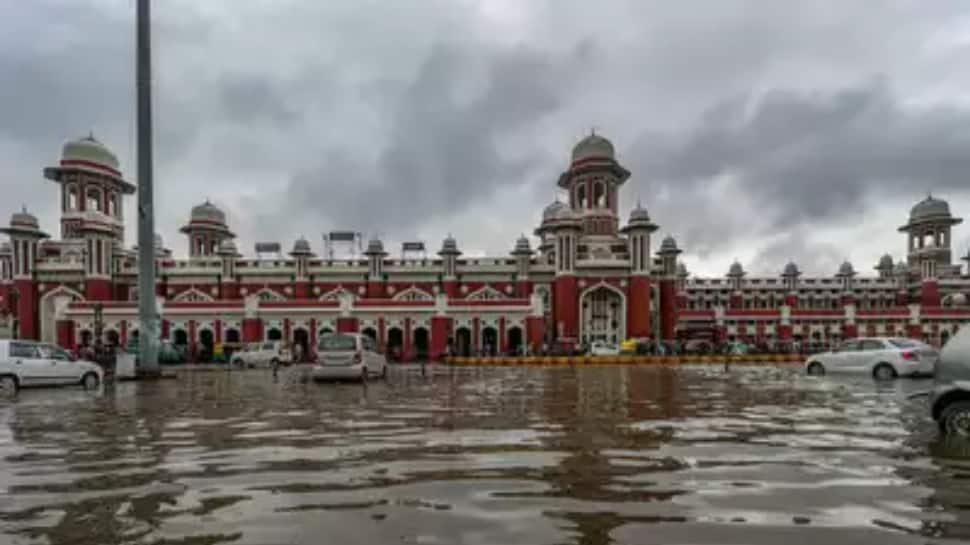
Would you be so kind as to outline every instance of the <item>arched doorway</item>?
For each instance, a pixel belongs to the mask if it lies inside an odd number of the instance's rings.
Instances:
[[[173,333],[173,343],[177,346],[188,346],[188,335],[186,330],[182,329],[176,329]]]
[[[80,346],[91,346],[92,342],[93,335],[90,330],[82,330],[80,333]]]
[[[372,327],[367,327],[362,330],[362,334],[363,334],[370,338],[371,338],[376,344],[378,340],[377,335],[377,330]]]
[[[419,361],[426,361],[429,356],[430,343],[429,338],[429,333],[427,329],[423,327],[418,327],[413,330],[413,343],[415,354],[415,358]]]
[[[120,338],[119,334],[116,330],[110,329],[105,331],[105,342],[106,346],[113,347],[118,347],[120,344]]]
[[[618,344],[624,340],[625,330],[625,297],[617,289],[604,284],[591,288],[582,294],[580,301],[581,310],[580,331],[580,343],[589,344],[595,341],[603,341],[613,344]]]
[[[266,341],[281,341],[283,337],[282,332],[279,328],[274,327],[267,330],[266,337]]]
[[[214,348],[214,335],[212,330],[206,328],[199,331],[199,342],[198,353],[196,358],[198,362],[203,363],[211,362],[213,358]]]
[[[237,329],[227,329],[225,332],[225,343],[239,343],[241,338],[240,333]]]
[[[516,325],[507,330],[508,353],[512,355],[519,355],[523,353],[523,336],[522,329]]]
[[[454,354],[458,356],[467,357],[471,355],[471,330],[466,327],[460,327],[455,330],[455,339]]]
[[[57,343],[57,334],[56,323],[59,317],[63,315],[70,303],[74,301],[79,301],[83,299],[79,294],[66,288],[62,287],[48,293],[43,297],[39,306],[40,315],[41,341],[53,344]]]
[[[226,329],[224,333],[223,351],[226,361],[231,361],[233,353],[240,348],[241,335],[238,329]]]
[[[309,333],[306,329],[300,328],[293,329],[293,358],[295,362],[304,362],[309,360],[310,350]]]
[[[481,354],[491,356],[496,354],[498,350],[498,333],[497,329],[491,326],[487,326],[482,329],[481,336]]]
[[[943,330],[940,335],[940,345],[942,348],[946,344],[950,337],[950,332],[946,330]]]
[[[334,333],[333,329],[332,329],[328,327],[324,327],[318,330],[318,339],[322,339],[322,338],[332,334]]]
[[[403,330],[397,327],[393,327],[387,330],[387,342],[386,351],[388,359],[396,361],[400,361],[402,356],[403,342],[404,337]]]

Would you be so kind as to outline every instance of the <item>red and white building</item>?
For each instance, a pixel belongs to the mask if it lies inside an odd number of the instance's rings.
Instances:
[[[504,351],[556,342],[568,344],[641,338],[673,339],[686,337],[828,340],[844,336],[888,334],[943,340],[970,317],[970,277],[952,260],[951,229],[962,221],[951,214],[947,202],[929,197],[915,205],[901,230],[908,239],[906,260],[895,263],[888,254],[877,264],[875,276],[859,276],[848,262],[832,277],[804,278],[793,262],[776,276],[751,278],[737,262],[723,278],[692,278],[677,259],[681,251],[669,236],[654,250],[653,235],[657,227],[639,203],[622,226],[618,211],[618,192],[630,174],[617,160],[611,142],[593,133],[576,145],[557,185],[570,197],[547,206],[536,232],[536,250],[525,236],[511,245],[509,255],[487,258],[464,258],[456,240],[445,237],[435,259],[393,259],[378,240],[370,240],[361,259],[327,259],[316,255],[307,239],[296,239],[287,258],[259,259],[240,255],[225,213],[207,201],[193,208],[181,233],[188,237],[189,257],[175,259],[156,236],[157,293],[162,317],[161,337],[195,348],[216,343],[284,339],[312,348],[324,332],[362,331],[409,356],[436,356],[446,351]],[[0,314],[14,324],[14,335],[53,342],[72,348],[91,339],[95,305],[102,306],[105,335],[123,343],[138,330],[135,250],[124,248],[124,197],[137,189],[122,177],[116,156],[91,136],[66,143],[58,165],[44,169],[45,177],[60,185],[61,239],[51,239],[26,210],[14,214],[4,231],[11,240],[0,248]]]

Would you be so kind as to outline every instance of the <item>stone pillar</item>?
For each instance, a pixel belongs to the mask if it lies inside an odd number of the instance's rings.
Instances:
[[[213,324],[214,334],[214,344],[221,344],[223,341],[223,329],[221,320],[215,319]]]
[[[287,343],[292,341],[291,332],[291,323],[289,318],[284,318],[283,323],[282,340]]]
[[[386,348],[386,329],[385,320],[383,316],[378,317],[378,336],[377,343],[380,349],[383,350]]]
[[[477,316],[473,318],[472,337],[471,341],[472,343],[472,354],[480,354],[481,350],[480,321]]]
[[[560,275],[555,278],[553,285],[553,313],[555,328],[559,341],[571,347],[578,342],[579,307],[579,296],[577,280],[574,275]]]
[[[508,349],[507,345],[506,324],[506,320],[504,316],[499,318],[498,333],[498,349],[499,355],[504,355]]]
[[[188,348],[191,360],[194,364],[197,354],[197,325],[195,320],[188,320]]]
[[[353,317],[339,317],[337,320],[337,333],[354,333],[358,331],[358,322],[357,318]]]
[[[452,320],[450,317],[442,316],[433,316],[431,319],[430,344],[430,352],[429,357],[433,360],[440,358],[446,351]]]
[[[75,335],[75,323],[71,320],[59,320],[56,322],[57,338],[57,344],[63,348],[70,350],[74,350],[77,349]]]
[[[543,316],[530,316],[525,319],[526,337],[526,341],[529,346],[530,354],[535,354],[540,350],[544,341],[545,324]]]
[[[660,321],[661,339],[668,341],[676,339],[677,312],[676,303],[676,291],[675,280],[671,278],[665,278],[660,281],[659,291],[660,301]]]
[[[128,333],[127,329],[128,323],[126,320],[121,320],[119,324],[119,342],[121,347],[127,347],[127,341]]]
[[[403,344],[402,348],[403,352],[403,361],[411,361],[413,358],[412,350],[413,346],[412,337],[412,319],[409,317],[405,317],[403,331]]]
[[[651,337],[650,308],[650,302],[651,289],[649,276],[632,276],[629,281],[627,304],[627,337],[639,339]]]
[[[317,334],[318,325],[315,318],[311,318],[309,322],[309,342],[307,358],[310,362],[316,362],[316,351],[318,343]]]
[[[263,338],[263,324],[261,319],[257,318],[244,318],[242,322],[242,340],[247,343],[260,342]]]

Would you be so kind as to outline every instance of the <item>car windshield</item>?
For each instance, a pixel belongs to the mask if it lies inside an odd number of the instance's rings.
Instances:
[[[915,341],[909,339],[899,338],[896,339],[889,339],[889,342],[894,346],[898,348],[915,348],[921,345]]]
[[[319,346],[320,350],[327,351],[349,351],[356,350],[356,338],[349,335],[328,335],[320,340]]]

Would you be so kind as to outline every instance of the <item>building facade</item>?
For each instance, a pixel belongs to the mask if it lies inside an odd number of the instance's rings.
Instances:
[[[901,230],[907,241],[905,261],[884,255],[870,276],[860,275],[846,262],[830,277],[805,278],[791,262],[777,276],[752,277],[736,262],[723,278],[692,277],[678,258],[681,250],[671,236],[653,246],[657,226],[639,202],[624,223],[618,212],[618,192],[629,176],[608,140],[593,133],[576,145],[557,185],[569,197],[546,206],[532,240],[524,235],[510,245],[509,255],[486,258],[463,257],[457,240],[444,238],[435,258],[392,259],[379,239],[371,239],[360,257],[341,259],[317,256],[308,240],[297,238],[287,256],[257,258],[241,256],[225,213],[208,201],[194,207],[180,233],[188,238],[189,256],[176,259],[156,236],[155,259],[162,337],[195,351],[221,343],[287,339],[311,353],[319,337],[329,332],[362,331],[405,357],[436,357],[444,353],[508,352],[554,344],[576,345],[598,340],[707,338],[716,341],[740,338],[751,342],[826,341],[859,335],[904,335],[940,343],[970,318],[970,274],[952,259],[951,232],[960,222],[945,201],[930,196],[915,205]],[[72,348],[91,342],[97,308],[108,340],[123,343],[138,332],[136,250],[123,247],[125,224],[123,198],[137,189],[123,178],[116,155],[91,136],[66,143],[58,165],[44,169],[44,177],[60,185],[60,238],[52,239],[26,209],[14,214],[4,231],[10,239],[0,247],[0,311],[18,337],[44,340]]]

